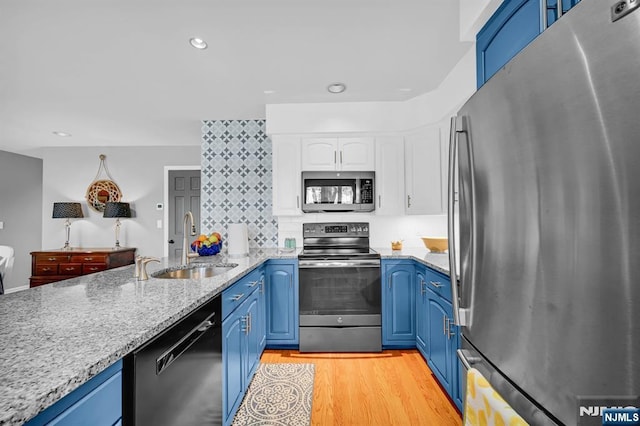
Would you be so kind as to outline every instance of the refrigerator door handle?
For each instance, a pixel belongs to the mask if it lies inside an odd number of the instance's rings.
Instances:
[[[454,209],[455,205],[455,194],[456,190],[455,185],[455,160],[458,144],[458,134],[466,130],[457,131],[457,119],[455,116],[451,118],[449,154],[448,183],[448,207],[447,211],[448,221],[449,261],[453,308],[454,324],[458,326],[467,326],[466,318],[468,310],[461,309],[459,299],[456,259],[455,241],[455,213]]]

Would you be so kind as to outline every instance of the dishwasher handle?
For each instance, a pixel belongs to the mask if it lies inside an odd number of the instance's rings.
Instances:
[[[185,351],[201,338],[201,337],[210,328],[215,325],[215,312],[214,312],[182,338],[156,359],[156,375],[160,374],[182,355]]]

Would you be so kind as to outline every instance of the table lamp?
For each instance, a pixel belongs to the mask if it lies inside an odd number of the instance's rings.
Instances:
[[[70,224],[71,226],[70,218],[80,218],[84,217],[82,211],[81,204],[77,202],[54,202],[53,209],[52,218],[62,218],[66,219],[65,223],[66,231],[66,241],[63,250],[70,250],[71,248],[69,244],[70,234]]]
[[[120,249],[119,236],[120,228],[121,224],[120,222],[120,218],[130,218],[132,217],[129,203],[123,202],[107,202],[105,205],[105,209],[102,217],[109,218],[116,218],[115,231],[115,247]]]

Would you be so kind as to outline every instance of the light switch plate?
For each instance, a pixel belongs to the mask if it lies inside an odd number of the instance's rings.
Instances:
[[[0,229],[4,229],[4,222],[2,221],[0,221]]]
[[[158,229],[161,229],[162,227],[162,220],[158,219],[156,224]]]

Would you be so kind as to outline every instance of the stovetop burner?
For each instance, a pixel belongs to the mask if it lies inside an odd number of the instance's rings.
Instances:
[[[361,222],[348,223],[307,223],[303,224],[303,251],[299,254],[299,258],[306,259],[371,259],[380,258],[380,254],[373,250],[369,246],[369,224]]]

